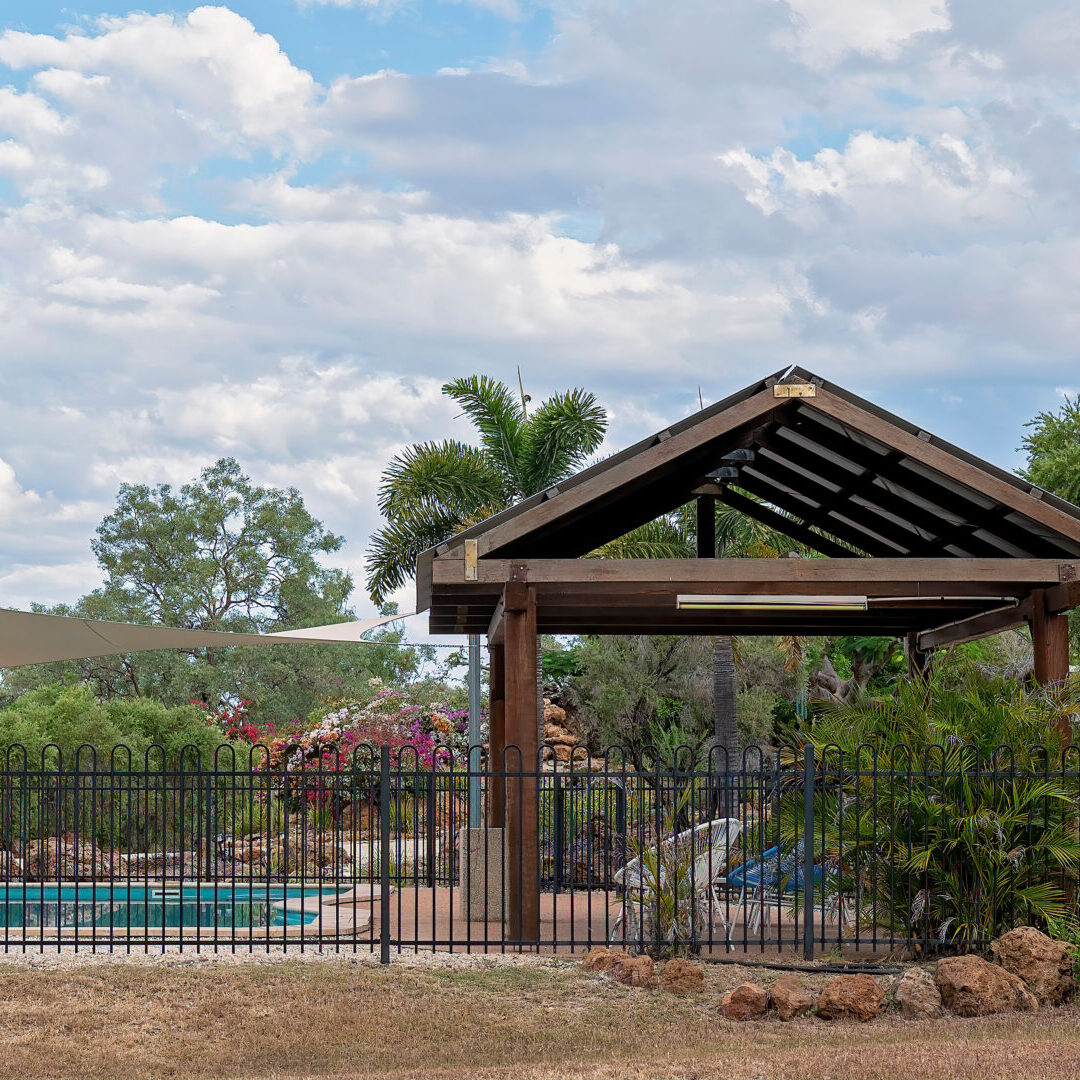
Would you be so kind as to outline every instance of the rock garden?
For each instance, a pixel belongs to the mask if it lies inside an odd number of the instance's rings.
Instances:
[[[1074,948],[1031,927],[1019,927],[993,941],[985,957],[973,954],[944,956],[932,962],[882,966],[880,975],[867,970],[875,965],[791,964],[792,970],[783,970],[779,962],[735,964],[700,962],[678,956],[659,963],[647,955],[632,955],[621,949],[603,946],[591,949],[582,960],[583,969],[637,990],[689,995],[713,995],[718,1015],[729,1021],[772,1020],[787,1022],[810,1016],[826,1022],[869,1022],[890,1013],[907,1020],[929,1020],[947,1017],[983,1017],[1006,1013],[1033,1013],[1072,1002],[1077,990]]]

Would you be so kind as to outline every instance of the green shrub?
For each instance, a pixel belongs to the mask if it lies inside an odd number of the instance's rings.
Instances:
[[[65,768],[73,768],[78,754],[79,770],[106,771],[114,761],[118,770],[128,769],[128,754],[124,747],[129,748],[131,767],[142,770],[149,760],[150,768],[180,768],[195,770],[198,760],[205,766],[213,765],[215,750],[225,742],[220,732],[206,722],[205,712],[195,706],[167,707],[153,700],[141,698],[97,702],[89,686],[51,686],[24,694],[0,713],[0,751],[16,770],[22,766],[22,754],[18,747],[25,748],[27,768],[34,770],[43,764],[51,771],[62,762]],[[152,746],[161,746],[164,756],[156,750],[146,754]],[[242,761],[246,766],[246,753],[242,752]]]
[[[962,657],[941,666],[929,680],[902,681],[889,693],[865,696],[854,704],[829,704],[820,708],[806,737],[817,747],[835,746],[848,753],[863,745],[883,751],[902,745],[911,752],[916,766],[927,748],[955,743],[970,745],[986,756],[1001,746],[1011,747],[1023,758],[1033,746],[1046,746],[1052,763],[1063,745],[1059,725],[1080,713],[1080,676],[1075,676],[1056,688],[1048,689],[1000,674],[989,673],[972,660]]]

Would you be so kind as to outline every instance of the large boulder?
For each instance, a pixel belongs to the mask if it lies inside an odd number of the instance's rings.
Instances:
[[[911,968],[900,979],[895,992],[895,1000],[900,1008],[901,1014],[905,1019],[935,1019],[943,1016],[942,995],[929,971],[922,968]]]
[[[555,726],[562,726],[566,720],[566,711],[561,707],[552,703],[549,698],[545,698],[543,705],[545,723]]]
[[[690,994],[704,992],[704,972],[702,967],[683,958],[675,958],[665,963],[660,974],[660,986],[663,990],[677,994]]]
[[[118,874],[122,872],[120,857],[109,849],[99,848],[94,842],[68,834],[60,837],[49,837],[28,842],[22,867],[25,880],[35,882],[64,881],[78,880],[83,881],[94,879],[106,880],[112,877],[114,869]]]
[[[615,960],[609,971],[610,975],[623,984],[638,987],[657,988],[657,981],[653,959],[647,955],[632,956],[626,955]]]
[[[1076,991],[1076,981],[1073,975],[1073,959],[1066,945],[1049,937],[1032,927],[1018,927],[991,943],[990,950],[994,962],[1007,971],[1021,978],[1041,1005],[1057,1006],[1071,999]]]
[[[575,746],[579,741],[575,736],[559,725],[551,723],[546,723],[544,729],[544,742],[548,744],[556,745],[563,744]]]
[[[615,949],[605,946],[595,946],[589,950],[583,958],[582,965],[585,970],[601,973],[609,971],[616,961],[629,956],[624,949]]]
[[[625,985],[656,987],[657,981],[652,958],[646,955],[632,956],[622,949],[598,946],[589,950],[583,959],[582,965],[585,970],[606,974]]]
[[[723,995],[720,1005],[721,1014],[728,1019],[741,1021],[757,1019],[764,1016],[768,1005],[768,995],[764,989],[754,984],[744,983]]]
[[[814,1002],[812,993],[802,985],[793,974],[785,974],[778,979],[771,989],[770,997],[780,1020],[789,1021],[810,1012]]]
[[[946,957],[938,963],[935,978],[945,1008],[956,1015],[965,1017],[989,1015],[1012,1011],[1030,1011],[1038,1009],[1038,1001],[1019,976],[973,955]]]
[[[838,976],[828,983],[819,996],[817,1006],[818,1016],[826,1020],[854,1019],[863,1022],[869,1021],[883,1012],[886,1006],[885,994],[872,976],[864,974]]]

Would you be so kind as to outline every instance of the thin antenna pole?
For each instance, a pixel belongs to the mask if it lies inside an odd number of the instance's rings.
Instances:
[[[517,372],[519,385],[519,389],[523,412],[523,414],[527,415],[527,403],[531,400],[531,396],[526,394],[524,390],[520,365],[517,365]]]

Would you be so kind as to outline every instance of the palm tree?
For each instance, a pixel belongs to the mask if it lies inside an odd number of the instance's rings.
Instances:
[[[579,388],[553,395],[529,412],[527,394],[515,394],[506,384],[486,376],[471,376],[446,383],[441,391],[461,406],[479,434],[479,447],[455,440],[415,444],[393,458],[384,471],[377,501],[387,523],[372,536],[366,565],[368,592],[377,604],[413,577],[418,555],[468,527],[560,481],[579,469],[601,444],[607,428],[607,415],[592,394]]]
[[[378,604],[413,576],[418,555],[460,531],[560,481],[578,470],[601,445],[607,428],[607,415],[592,394],[580,388],[554,394],[529,412],[529,396],[522,390],[516,395],[506,384],[486,376],[472,376],[447,382],[441,391],[460,405],[479,433],[479,447],[455,440],[415,444],[393,458],[383,473],[378,499],[386,524],[372,536],[366,565],[368,592]],[[542,742],[543,722],[540,637],[537,641],[537,732]]]

